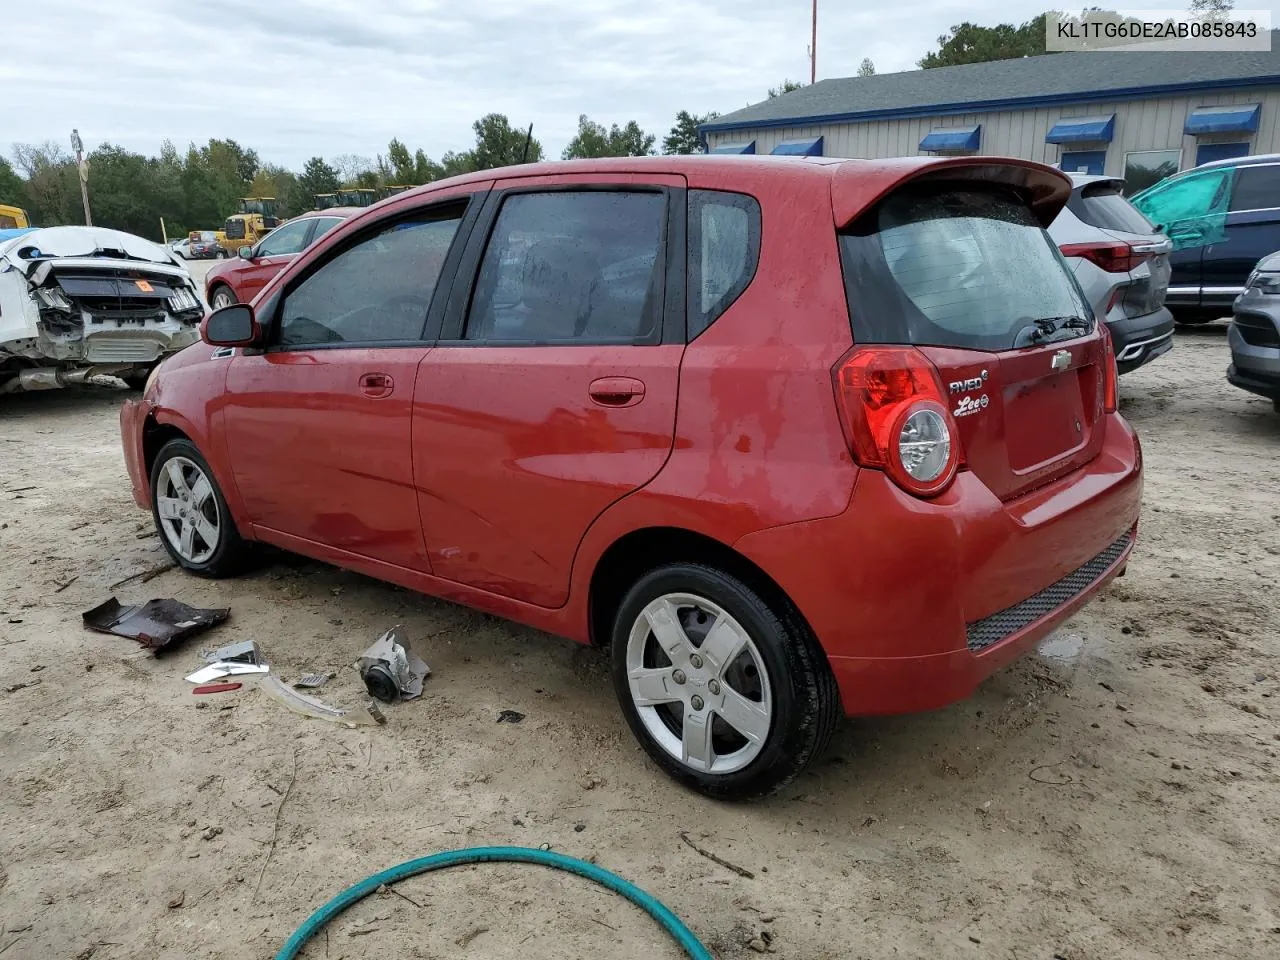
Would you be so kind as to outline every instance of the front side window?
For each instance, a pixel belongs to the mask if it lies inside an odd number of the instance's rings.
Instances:
[[[1021,345],[1040,319],[1078,318],[1090,325],[1091,312],[1057,250],[1024,201],[1010,191],[943,185],[909,187],[893,194],[841,235],[841,252],[855,341],[944,346],[983,350],[1005,350]]]
[[[505,199],[483,255],[465,331],[467,340],[522,342],[566,341],[595,342],[636,342],[655,337],[659,330],[661,275],[667,197],[664,193],[620,190],[514,194]]]
[[[278,342],[286,346],[420,340],[435,287],[464,211],[460,205],[447,211],[400,221],[338,253],[288,293],[282,305]]]
[[[1226,210],[1232,172],[1228,170],[1214,170],[1203,173],[1193,174],[1160,186],[1135,199],[1135,205],[1150,220],[1158,224],[1173,242],[1175,249],[1188,249],[1217,242],[1225,237]]]
[[[264,257],[296,254],[302,250],[310,224],[306,219],[282,225],[260,241],[255,256]]]
[[[756,270],[760,247],[760,209],[757,201],[746,195],[715,191],[694,190],[689,192],[689,284],[688,339],[692,340],[700,334],[726,310],[748,286]]]
[[[319,217],[315,219],[315,231],[311,239],[311,243],[314,243],[327,233],[343,222],[343,218],[331,217]]]

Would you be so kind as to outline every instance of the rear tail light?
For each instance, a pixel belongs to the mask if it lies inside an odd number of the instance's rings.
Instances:
[[[1104,317],[1108,315],[1120,299],[1124,292],[1123,287],[1117,287],[1111,294],[1103,312]]]
[[[1118,370],[1112,338],[1108,327],[1103,322],[1096,324],[1100,332],[1103,348],[1103,405],[1104,413],[1115,413],[1118,408]]]
[[[909,346],[854,347],[837,365],[834,372],[836,394],[844,415],[843,423],[850,448],[859,465],[885,470],[900,487],[918,497],[933,497],[945,490],[954,479],[961,459],[957,427],[947,407],[945,390],[936,369],[920,352]]]
[[[1130,244],[1120,241],[1110,242],[1067,244],[1059,247],[1063,257],[1080,257],[1093,263],[1106,272],[1125,273],[1133,269],[1153,256],[1151,252],[1136,252]]]

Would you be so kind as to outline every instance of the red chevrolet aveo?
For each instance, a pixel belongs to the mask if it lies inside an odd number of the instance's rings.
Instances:
[[[718,798],[754,798],[789,782],[820,752],[841,715],[927,710],[957,700],[1052,630],[1124,568],[1134,542],[1142,488],[1139,441],[1116,409],[1116,368],[1109,341],[1045,231],[1072,187],[1061,172],[1030,162],[982,157],[857,160],[693,157],[589,161],[484,171],[405,193],[355,215],[302,254],[253,301],[212,312],[199,343],[166,360],[120,420],[136,502],[151,510],[169,553],[191,573],[220,577],[237,570],[251,541],[265,542],[611,650],[613,679],[627,722],[653,759],[679,781]]]

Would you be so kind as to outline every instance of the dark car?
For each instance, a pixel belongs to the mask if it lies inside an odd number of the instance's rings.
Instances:
[[[1135,540],[1142,485],[1140,445],[1116,406],[1116,364],[1110,341],[1045,230],[1072,191],[1064,174],[1031,161],[967,156],[874,161],[763,157],[652,157],[521,165],[445,179],[360,212],[297,257],[249,303],[222,307],[203,320],[203,341],[165,362],[143,396],[122,407],[122,436],[136,503],[150,510],[164,546],[183,569],[203,577],[232,575],[249,541],[268,543],[611,650],[613,680],[625,718],[651,758],[680,781],[719,798],[757,797],[787,783],[818,755],[840,716],[931,709],[962,698],[1065,621],[1124,568]]]
[[[1233,306],[1233,319],[1228,336],[1232,359],[1227,374],[1229,382],[1240,388],[1271,400],[1276,410],[1280,413],[1280,252],[1262,259],[1248,278],[1244,292],[1237,298]]]
[[[1201,324],[1231,313],[1233,300],[1244,291],[1247,279],[1259,260],[1280,248],[1280,153],[1234,158],[1211,162],[1166,179],[1135,196],[1132,203],[1171,239],[1174,249],[1170,257],[1172,273],[1165,301],[1179,324]]]
[[[216,265],[205,276],[206,301],[215,309],[239,302],[248,302],[298,254],[358,210],[352,207],[335,207],[321,211],[310,211],[282,224],[252,246],[240,246],[238,258]]]
[[[225,248],[218,243],[216,232],[212,231],[193,231],[185,241],[172,245],[175,253],[183,259],[224,259],[227,254]]]

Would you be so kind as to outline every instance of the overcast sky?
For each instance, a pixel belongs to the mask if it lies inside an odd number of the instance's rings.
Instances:
[[[88,150],[106,141],[154,154],[165,137],[180,145],[226,136],[256,149],[262,159],[298,169],[309,156],[382,153],[393,135],[434,157],[472,145],[471,122],[487,112],[505,112],[516,126],[532,124],[549,155],[558,156],[583,113],[606,124],[634,119],[661,139],[678,110],[728,112],[760,100],[783,78],[807,79],[811,0],[212,0],[57,1],[32,4],[4,0],[0,150],[10,156],[13,143],[54,139],[66,145],[71,127],[78,127]],[[851,76],[863,57],[872,57],[880,73],[910,69],[955,22],[1023,22],[1044,9],[1044,4],[1019,0],[898,0],[877,4],[819,0],[818,77]],[[1242,0],[1240,9],[1273,6]]]

